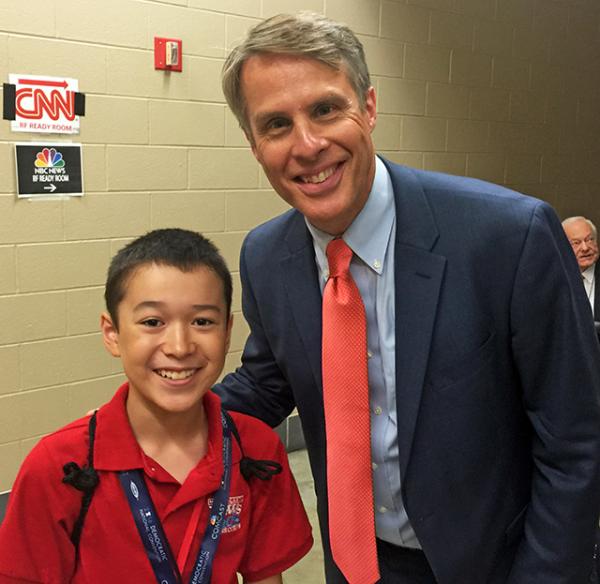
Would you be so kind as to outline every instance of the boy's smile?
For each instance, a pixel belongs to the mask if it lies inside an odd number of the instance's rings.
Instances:
[[[103,314],[101,321],[105,344],[111,354],[121,358],[124,370],[129,381],[128,414],[131,408],[152,412],[155,417],[200,410],[202,397],[217,380],[222,370],[230,339],[231,321],[227,313],[222,282],[211,269],[201,266],[189,272],[184,272],[175,267],[152,263],[138,267],[128,279],[125,286],[126,293],[118,307],[118,331],[108,314]]]

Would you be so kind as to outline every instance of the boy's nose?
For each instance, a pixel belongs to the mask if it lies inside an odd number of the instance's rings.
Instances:
[[[165,354],[180,358],[187,356],[194,351],[195,346],[190,336],[185,327],[181,326],[173,326],[167,331],[163,345],[163,350]]]

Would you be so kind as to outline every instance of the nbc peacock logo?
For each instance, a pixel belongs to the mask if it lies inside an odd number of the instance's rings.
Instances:
[[[36,158],[34,164],[37,168],[65,168],[65,162],[61,153],[54,148],[44,148],[36,154]]]

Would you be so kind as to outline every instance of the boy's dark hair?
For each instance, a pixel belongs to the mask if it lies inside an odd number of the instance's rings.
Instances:
[[[151,231],[129,243],[114,256],[109,266],[104,295],[107,309],[115,325],[118,329],[118,307],[124,296],[127,280],[139,267],[149,264],[155,264],[175,267],[184,272],[189,272],[199,267],[205,266],[213,271],[222,281],[227,314],[230,315],[232,296],[232,278],[225,261],[213,243],[199,233],[177,228],[165,228]]]

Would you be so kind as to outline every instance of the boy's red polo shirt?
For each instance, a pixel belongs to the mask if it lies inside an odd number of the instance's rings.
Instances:
[[[81,504],[81,492],[62,482],[64,464],[73,460],[83,467],[87,460],[89,418],[83,418],[42,439],[25,460],[14,485],[4,521],[0,526],[0,584],[26,582],[50,584],[116,582],[151,583],[156,580],[118,479],[117,471],[141,468],[175,558],[178,553],[195,502],[202,498],[202,512],[182,581],[188,582],[208,519],[210,496],[218,487],[222,474],[222,435],[219,398],[210,391],[204,398],[209,424],[209,442],[207,454],[181,485],[141,450],[134,437],[126,415],[125,404],[128,388],[126,383],[118,390],[113,399],[98,411],[94,465],[101,477],[84,523],[77,562],[74,548],[69,538]],[[237,582],[236,571],[250,581],[259,580],[284,571],[306,554],[312,545],[311,530],[281,442],[273,431],[258,420],[233,412],[232,416],[238,429],[246,455],[253,458],[275,460],[283,466],[283,472],[267,481],[252,479],[248,484],[239,473],[240,450],[234,438],[232,478],[226,521],[213,566],[212,584],[229,584]]]

